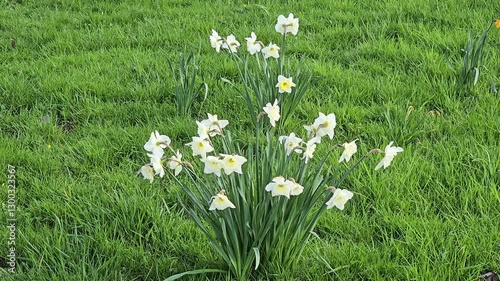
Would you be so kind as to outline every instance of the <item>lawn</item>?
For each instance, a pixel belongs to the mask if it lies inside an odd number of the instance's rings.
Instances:
[[[500,271],[500,97],[494,89],[500,86],[500,29],[491,29],[486,43],[478,82],[470,92],[456,91],[468,32],[478,37],[498,15],[499,5],[493,1],[442,1],[416,0],[356,1],[352,0],[270,1],[120,1],[21,0],[0,2],[0,133],[1,203],[0,221],[9,225],[8,175],[15,174],[15,238],[16,274],[9,274],[10,231],[6,226],[0,229],[0,279],[11,280],[163,280],[173,274],[201,268],[226,268],[224,263],[178,201],[182,191],[170,175],[151,184],[135,173],[148,160],[143,147],[153,129],[162,132],[178,144],[187,144],[196,133],[195,120],[206,119],[206,111],[231,121],[228,129],[243,142],[252,140],[246,129],[250,123],[244,100],[220,78],[235,80],[239,75],[227,52],[216,53],[208,40],[213,28],[224,36],[233,32],[245,49],[245,39],[253,30],[263,41],[279,43],[281,36],[273,30],[278,15],[292,13],[301,20],[298,35],[287,38],[287,50],[292,57],[300,57],[313,76],[311,87],[294,114],[285,125],[287,131],[300,131],[321,112],[335,112],[338,124],[331,145],[357,140],[360,152],[383,147],[391,141],[404,149],[386,170],[373,171],[380,158],[370,157],[351,174],[345,186],[356,194],[343,211],[331,209],[322,216],[292,276],[296,280],[476,280],[484,271]],[[196,99],[189,117],[176,114],[173,77],[168,63],[193,52],[209,89],[207,99]],[[205,274],[181,280],[228,280],[224,274]],[[269,274],[261,279],[278,280],[282,277]],[[337,165],[340,150],[328,164]]]

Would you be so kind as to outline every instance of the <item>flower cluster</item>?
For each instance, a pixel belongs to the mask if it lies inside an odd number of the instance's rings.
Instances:
[[[152,183],[154,180],[154,176],[158,175],[162,178],[165,174],[163,164],[165,159],[164,154],[164,149],[168,148],[175,154],[171,157],[167,161],[169,168],[174,170],[176,176],[180,173],[182,169],[182,154],[178,151],[174,152],[170,145],[171,141],[169,137],[165,135],[160,135],[159,131],[155,131],[151,133],[150,138],[144,145],[144,149],[150,153],[147,154],[151,162],[141,167],[140,172],[144,178],[149,180]]]
[[[208,113],[208,119],[197,121],[197,134],[185,146],[189,147],[200,168],[199,176],[191,163],[182,160],[182,154],[172,148],[170,138],[154,130],[144,147],[150,160],[139,171],[147,181],[153,182],[155,176],[165,177],[164,165],[172,170],[176,178],[184,169],[190,180],[190,184],[177,180],[190,203],[185,204],[196,223],[210,239],[227,264],[237,280],[247,280],[255,260],[255,271],[260,266],[267,272],[290,268],[303,248],[322,212],[334,207],[343,211],[346,203],[355,195],[351,191],[340,188],[349,174],[364,158],[373,153],[383,153],[384,157],[374,169],[387,168],[398,153],[404,150],[400,147],[393,147],[391,141],[384,150],[373,149],[361,157],[337,180],[337,175],[326,171],[327,158],[334,149],[343,148],[338,163],[349,162],[357,152],[359,139],[330,146],[330,151],[310,169],[317,147],[334,139],[337,120],[334,113],[319,113],[312,124],[303,126],[306,132],[301,135],[294,132],[273,139],[273,135],[284,128],[273,129],[267,132],[266,144],[261,137],[263,127],[259,118],[265,115],[272,127],[283,126],[304,93],[311,78],[299,70],[292,72],[284,66],[287,34],[297,35],[300,20],[290,13],[288,17],[280,15],[274,29],[283,36],[282,55],[277,63],[268,63],[268,58],[280,58],[280,48],[271,42],[267,45],[259,41],[255,32],[251,32],[250,37],[245,38],[249,55],[245,59],[245,68],[239,72],[244,90],[238,89],[245,99],[255,130],[255,142],[241,149],[238,142],[233,142],[230,133],[223,132],[230,122]],[[213,29],[209,42],[218,54],[221,49],[228,50],[236,64],[242,61],[238,52],[240,44],[233,34],[223,38]],[[169,159],[165,155],[165,148],[173,152]],[[235,153],[234,147],[238,147],[238,153],[244,153],[249,159]],[[247,61],[254,55],[258,58],[255,63]],[[265,78],[253,79],[263,73]],[[278,65],[277,72],[270,67]],[[218,151],[221,144],[223,151]]]
[[[261,52],[265,59],[272,57],[276,59],[280,57],[279,52],[281,47],[271,42],[266,46],[262,41],[258,41],[256,33],[251,31],[250,37],[246,37],[245,39],[247,43],[247,50],[251,55],[255,55]],[[232,53],[237,53],[237,49],[240,45],[235,36],[232,34],[224,38],[219,35],[218,32],[212,29],[212,33],[210,37],[210,45],[219,53],[221,48],[227,49]],[[284,35],[288,33],[295,35],[297,34],[299,25],[299,18],[294,18],[293,14],[290,13],[286,19],[283,15],[278,16],[278,21],[275,27],[276,31]]]
[[[285,178],[281,176],[279,176],[272,179],[271,183],[268,184],[265,188],[266,191],[271,192],[272,197],[277,196],[284,196],[288,198],[292,195],[293,196],[301,194],[303,192],[304,188],[303,186],[297,183],[296,183],[294,179],[285,180]]]

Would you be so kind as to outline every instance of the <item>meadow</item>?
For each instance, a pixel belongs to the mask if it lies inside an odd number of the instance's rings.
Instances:
[[[213,28],[223,35],[233,33],[243,45],[252,30],[265,42],[280,40],[273,28],[278,15],[292,13],[300,19],[300,32],[286,43],[290,57],[300,58],[313,76],[311,87],[285,127],[290,130],[302,130],[302,125],[317,117],[318,111],[335,113],[338,123],[332,144],[341,144],[357,138],[359,150],[382,149],[391,141],[404,149],[387,170],[374,172],[378,158],[368,158],[350,176],[345,185],[356,194],[343,211],[331,210],[322,216],[299,262],[300,267],[290,273],[294,280],[475,280],[485,271],[500,271],[500,99],[496,89],[500,84],[500,29],[492,28],[487,38],[478,83],[469,91],[456,91],[468,32],[478,37],[499,14],[499,4],[489,0],[467,1],[396,0],[374,1],[337,0],[277,1],[120,1],[21,0],[0,2],[0,161],[1,177],[0,280],[163,280],[173,274],[201,268],[224,268],[223,262],[177,200],[183,196],[175,180],[168,176],[151,184],[135,173],[148,161],[143,146],[152,131],[158,130],[179,144],[188,143],[196,132],[195,120],[205,119],[207,111],[231,122],[228,129],[244,141],[251,138],[244,130],[250,125],[244,100],[220,78],[236,80],[238,73],[230,57],[213,51],[208,40]],[[188,117],[176,113],[174,89],[176,85],[168,61],[177,63],[182,53],[196,55],[200,80],[208,84],[208,98],[197,98]],[[8,220],[8,165],[15,166],[16,202],[16,274],[8,273],[9,229],[3,226]],[[203,274],[181,280],[228,280],[225,274]],[[282,279],[271,274],[262,280]],[[336,165],[340,151],[330,162]]]

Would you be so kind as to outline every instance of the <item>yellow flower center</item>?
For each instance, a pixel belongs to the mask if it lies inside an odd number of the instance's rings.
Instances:
[[[280,83],[280,87],[282,90],[286,90],[290,88],[290,83],[288,81],[284,81]]]
[[[203,142],[198,142],[198,144],[197,144],[199,148],[203,148],[204,146]]]
[[[278,190],[285,190],[288,188],[286,186],[282,184],[278,184],[276,188]]]

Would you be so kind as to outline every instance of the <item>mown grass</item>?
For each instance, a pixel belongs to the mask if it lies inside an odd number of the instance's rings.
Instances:
[[[349,179],[346,186],[357,193],[344,212],[331,211],[321,218],[315,234],[300,261],[302,266],[290,274],[297,280],[476,280],[483,270],[500,270],[500,138],[499,97],[490,91],[490,81],[500,84],[500,30],[492,30],[485,48],[485,67],[472,93],[457,95],[455,85],[468,29],[479,35],[494,16],[496,4],[490,1],[324,1],[262,1],[257,5],[241,1],[60,1],[5,1],[0,4],[0,167],[17,166],[17,274],[7,277],[13,280],[162,280],[172,274],[194,269],[223,267],[222,261],[177,202],[178,188],[170,178],[150,184],[134,174],[147,160],[142,147],[153,129],[169,135],[176,147],[188,142],[195,132],[194,121],[209,112],[230,120],[230,130],[236,135],[250,124],[243,101],[220,78],[236,79],[238,73],[227,54],[216,54],[207,41],[212,27],[222,34],[234,33],[241,42],[254,30],[263,41],[281,42],[273,29],[277,15],[292,12],[301,19],[298,37],[291,37],[286,46],[293,56],[303,57],[314,76],[313,86],[286,128],[297,131],[316,117],[318,111],[337,114],[336,144],[359,138],[360,152],[385,145],[391,140],[405,149],[385,172],[372,171],[379,159],[369,158]],[[211,91],[202,108],[196,104],[191,118],[176,117],[173,93],[174,86],[167,60],[177,61],[181,53],[195,52]],[[1,228],[0,252],[6,256],[8,230]],[[224,275],[193,276],[192,280],[226,280]],[[5,186],[0,191],[4,210],[7,193]],[[6,258],[1,257],[0,266],[7,269]],[[0,221],[7,221],[6,211],[1,212]],[[334,166],[340,153],[330,160]],[[244,142],[249,134],[241,133]],[[49,122],[41,121],[48,114]]]

